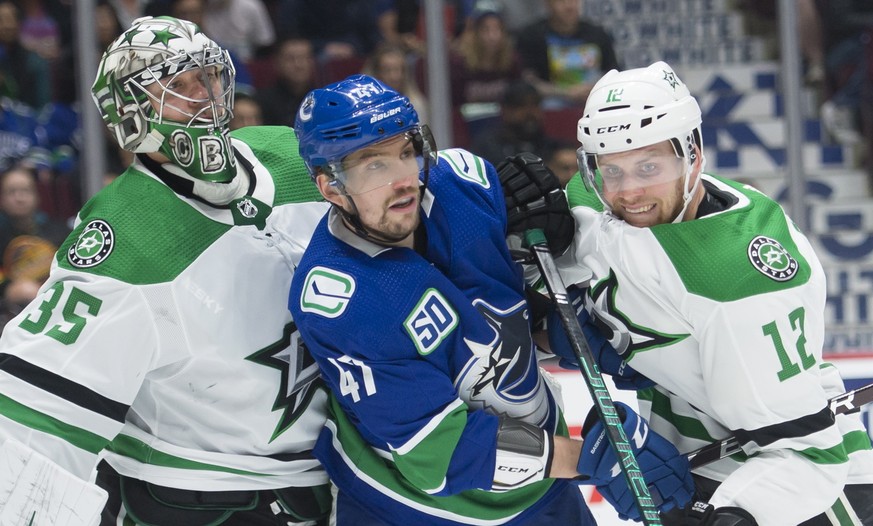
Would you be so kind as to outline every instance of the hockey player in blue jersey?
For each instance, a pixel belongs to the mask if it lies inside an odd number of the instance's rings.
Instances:
[[[301,154],[322,195],[334,206],[316,230],[292,282],[288,305],[332,392],[328,422],[314,449],[338,490],[334,513],[339,525],[595,524],[572,478],[605,487],[616,480],[616,460],[597,428],[589,445],[568,438],[556,384],[537,367],[522,276],[505,243],[506,215],[503,193],[494,166],[462,149],[437,152],[432,137],[407,98],[372,78],[360,74],[307,94],[295,119]],[[639,436],[638,455],[651,459],[650,479],[668,507],[688,501],[692,486],[684,458],[662,438],[649,433],[645,421],[630,413],[627,434]]]

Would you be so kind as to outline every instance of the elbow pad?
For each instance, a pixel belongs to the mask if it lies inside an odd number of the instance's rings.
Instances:
[[[497,434],[497,446],[495,467],[492,490],[497,491],[507,491],[542,480],[549,474],[553,445],[553,437],[544,430],[533,425],[506,417],[500,416]]]

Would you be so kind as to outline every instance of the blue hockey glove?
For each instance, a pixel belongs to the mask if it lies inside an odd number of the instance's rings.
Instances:
[[[625,390],[640,390],[655,385],[654,382],[635,370],[622,359],[593,322],[584,306],[584,290],[571,286],[568,290],[569,299],[576,311],[578,320],[588,344],[601,371],[612,376],[617,388]],[[548,339],[551,350],[554,354],[560,357],[559,366],[568,369],[579,369],[578,362],[562,324],[557,309],[552,308],[547,316]]]
[[[622,421],[623,429],[631,444],[641,472],[660,511],[682,508],[689,503],[694,493],[694,484],[688,461],[668,440],[651,430],[646,421],[624,403],[615,402],[615,407]],[[640,514],[625,478],[618,465],[618,460],[605,433],[604,425],[592,408],[582,428],[584,441],[577,469],[581,476],[576,480],[594,485],[600,493],[616,510],[621,519],[640,521]]]

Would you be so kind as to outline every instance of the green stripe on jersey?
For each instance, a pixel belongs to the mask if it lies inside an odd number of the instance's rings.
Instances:
[[[124,173],[85,204],[80,212],[81,221],[58,250],[56,258],[62,268],[104,276],[136,285],[170,282],[219,237],[228,231],[230,227],[209,219],[180,198],[164,184],[129,167]],[[115,247],[101,264],[86,268],[75,267],[67,260],[67,252],[91,221],[97,219],[107,222],[113,230]]]
[[[848,461],[848,456],[843,442],[831,447],[826,449],[814,448],[808,448],[797,452],[814,463],[827,465],[834,464],[841,464]]]
[[[868,450],[873,449],[870,437],[865,431],[858,430],[856,431],[852,431],[844,435],[843,442],[847,454],[851,454],[857,451]]]
[[[12,420],[32,429],[37,430],[56,436],[81,449],[91,453],[96,454],[104,448],[109,440],[84,429],[70,425],[60,420],[30,408],[12,399],[0,394],[0,413]]]
[[[374,480],[377,485],[369,484],[394,500],[407,499],[415,503],[414,508],[426,514],[428,509],[449,511],[463,517],[468,517],[478,522],[498,520],[516,515],[538,501],[550,488],[555,479],[548,479],[506,492],[494,492],[478,490],[468,490],[455,495],[435,497],[413,487],[403,476],[391,461],[380,456],[364,441],[337,403],[336,398],[330,394],[329,417],[336,425],[336,441],[350,468]],[[367,478],[359,477],[363,483],[368,483]]]
[[[200,462],[171,455],[153,448],[138,439],[125,435],[118,435],[106,448],[111,451],[138,461],[144,464],[189,470],[211,471],[252,476],[271,476],[266,474]]]
[[[396,451],[392,451],[392,455],[398,468],[410,481],[416,487],[432,490],[438,490],[444,483],[453,452],[459,441],[467,421],[467,406],[463,403],[458,403],[455,409],[446,414],[437,422],[431,420],[428,434],[421,440],[408,452],[401,454]]]

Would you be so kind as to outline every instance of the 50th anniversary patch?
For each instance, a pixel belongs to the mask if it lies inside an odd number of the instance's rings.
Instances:
[[[105,260],[110,254],[114,247],[114,233],[109,224],[102,220],[93,220],[87,224],[74,245],[69,248],[67,255],[68,261],[74,266],[80,268],[87,268],[95,266]]]

